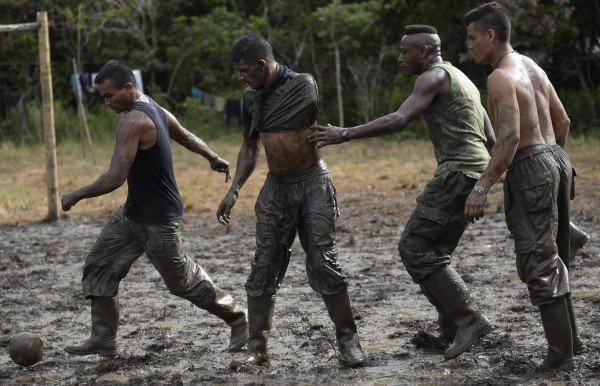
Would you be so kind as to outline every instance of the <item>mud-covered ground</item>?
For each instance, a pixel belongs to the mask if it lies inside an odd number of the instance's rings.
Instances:
[[[576,359],[576,370],[569,373],[536,371],[545,354],[546,345],[537,310],[530,304],[525,286],[519,281],[514,264],[513,245],[503,220],[501,183],[492,190],[486,218],[467,229],[452,262],[470,287],[478,303],[496,329],[471,350],[454,360],[443,361],[443,351],[415,344],[414,336],[437,335],[434,310],[406,273],[398,257],[396,243],[419,190],[411,188],[380,194],[364,189],[338,193],[342,214],[338,224],[338,245],[342,266],[349,279],[351,299],[368,363],[360,369],[345,369],[337,360],[333,328],[320,297],[312,292],[307,282],[300,245],[296,243],[289,271],[278,295],[270,348],[272,359],[269,366],[242,372],[233,372],[227,367],[234,355],[225,351],[230,330],[220,320],[169,294],[160,278],[144,256],[137,261],[120,288],[121,318],[118,339],[120,355],[117,359],[71,356],[62,350],[65,345],[77,343],[89,336],[90,306],[81,296],[80,279],[84,257],[103,225],[103,219],[68,218],[57,223],[0,226],[0,384],[9,385],[274,385],[600,385],[600,218],[597,205],[598,182],[585,181],[573,209],[573,220],[593,237],[572,263],[571,284],[582,337],[589,349]],[[236,214],[228,228],[218,225],[212,213],[204,212],[186,217],[184,231],[186,250],[210,273],[217,284],[245,303],[244,284],[253,255],[254,237],[253,216]],[[9,359],[7,347],[11,335],[27,330],[38,334],[46,345],[43,360],[30,368],[19,367]]]

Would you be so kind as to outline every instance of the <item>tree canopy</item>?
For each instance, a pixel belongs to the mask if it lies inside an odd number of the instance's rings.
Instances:
[[[259,33],[271,42],[277,60],[298,72],[311,72],[319,84],[322,102],[321,121],[338,122],[336,86],[342,90],[345,124],[349,125],[361,123],[396,109],[412,89],[412,81],[397,67],[398,47],[405,26],[411,24],[430,24],[438,29],[442,42],[443,57],[462,69],[483,91],[486,78],[491,69],[468,61],[466,53],[466,30],[462,20],[464,12],[484,2],[469,0],[456,1],[380,0],[107,0],[0,0],[0,25],[34,22],[38,11],[47,11],[51,22],[51,54],[55,99],[66,106],[75,104],[71,84],[72,58],[76,58],[81,72],[96,72],[110,59],[119,59],[142,71],[145,92],[174,109],[189,96],[192,86],[219,96],[234,98],[240,95],[243,88],[228,60],[230,47],[245,33]],[[534,58],[548,73],[572,116],[582,114],[572,121],[576,129],[585,130],[598,125],[600,99],[597,92],[600,84],[600,27],[596,21],[600,15],[600,2],[580,0],[501,0],[513,19],[512,42],[516,49]],[[28,101],[40,99],[37,33],[31,32],[0,33],[0,93],[3,118],[22,110]],[[336,84],[335,51],[339,56],[339,84]],[[3,131],[16,129],[0,125],[0,139]]]

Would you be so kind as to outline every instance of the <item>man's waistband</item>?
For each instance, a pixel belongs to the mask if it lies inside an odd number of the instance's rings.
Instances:
[[[307,180],[317,176],[329,173],[329,171],[324,161],[321,159],[318,163],[304,172],[298,175],[290,176],[279,176],[274,174],[270,172],[267,175],[267,179],[271,181],[282,183],[295,183]]]
[[[538,145],[525,148],[518,150],[515,154],[511,163],[513,165],[524,160],[546,153],[550,153],[554,151],[553,145],[543,144],[545,145]]]

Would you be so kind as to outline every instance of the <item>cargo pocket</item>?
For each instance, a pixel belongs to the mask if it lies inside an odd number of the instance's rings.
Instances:
[[[414,225],[410,230],[410,232],[432,240],[436,240],[440,238],[446,230],[447,223],[450,215],[446,212],[432,207],[418,206],[415,212],[416,217]]]
[[[525,210],[530,213],[544,211],[552,208],[553,200],[554,202],[554,194],[552,174],[548,172],[532,176],[530,180],[521,184],[521,189],[523,192]]]

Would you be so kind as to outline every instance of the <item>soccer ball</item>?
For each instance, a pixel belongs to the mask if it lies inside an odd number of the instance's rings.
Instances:
[[[21,366],[32,366],[41,360],[43,355],[43,342],[36,334],[28,332],[22,332],[11,337],[8,347],[10,358],[17,364]]]

